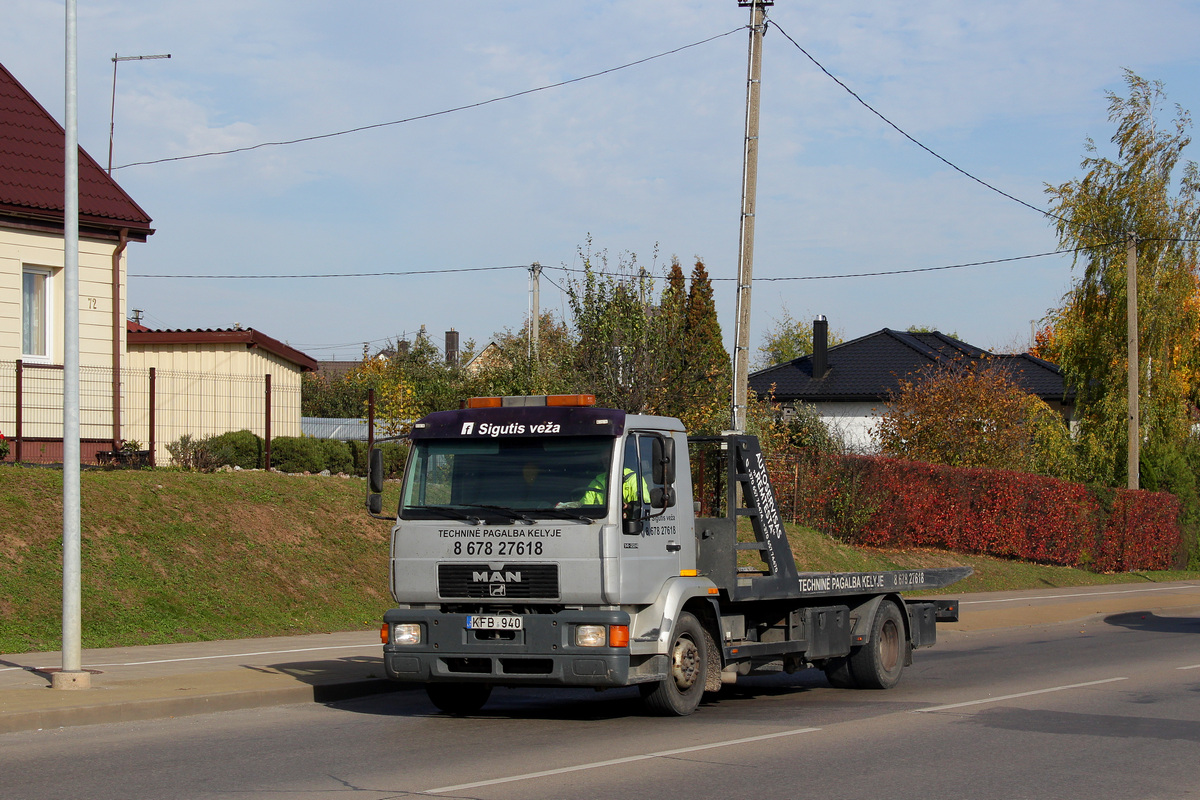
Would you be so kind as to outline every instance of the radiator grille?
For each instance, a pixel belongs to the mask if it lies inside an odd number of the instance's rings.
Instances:
[[[438,564],[438,588],[440,597],[446,599],[464,598],[468,599],[501,598],[530,599],[557,599],[559,595],[558,566],[554,564],[522,564],[502,565],[498,568],[484,564],[453,564]]]

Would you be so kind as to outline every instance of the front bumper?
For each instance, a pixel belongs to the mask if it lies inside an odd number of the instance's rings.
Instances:
[[[545,614],[524,614],[522,630],[504,632],[467,630],[466,614],[444,613],[436,609],[392,609],[383,616],[386,624],[419,623],[422,630],[421,643],[416,645],[386,644],[383,649],[386,672],[390,679],[408,682],[483,682],[506,685],[617,687],[631,684],[631,664],[628,647],[580,647],[575,645],[575,628],[579,625],[630,625],[629,614],[619,611],[587,611],[571,610]]]

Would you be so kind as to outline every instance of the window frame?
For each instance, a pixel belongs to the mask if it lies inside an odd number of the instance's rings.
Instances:
[[[22,266],[21,296],[21,356],[23,360],[38,363],[52,363],[55,343],[53,337],[54,311],[54,278],[55,272],[52,268],[26,264]],[[27,352],[26,330],[29,311],[27,306],[25,285],[28,275],[42,276],[41,308],[37,310],[41,318],[44,353]]]

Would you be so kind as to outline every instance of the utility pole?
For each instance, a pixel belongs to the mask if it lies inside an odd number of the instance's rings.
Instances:
[[[744,432],[748,399],[748,365],[750,334],[752,275],[758,151],[762,47],[766,26],[766,7],[774,5],[773,0],[738,0],[738,6],[751,9],[749,44],[741,219],[741,236],[736,294],[735,343],[733,357],[733,392],[731,421],[734,432]]]
[[[1127,247],[1127,326],[1128,366],[1127,370],[1128,422],[1127,487],[1134,490],[1139,489],[1140,450],[1139,374],[1140,368],[1138,322],[1137,273],[1137,242],[1136,234],[1130,237]]]
[[[530,267],[531,295],[530,342],[530,351],[531,363],[536,363],[540,340],[540,275],[542,267],[536,260]]]

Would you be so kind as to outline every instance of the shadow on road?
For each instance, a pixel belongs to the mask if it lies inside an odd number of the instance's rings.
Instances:
[[[1186,720],[1116,715],[1101,715],[1058,711],[1011,708],[994,708],[982,711],[973,717],[973,723],[991,728],[1031,733],[1102,737],[1128,739],[1150,739],[1200,742],[1200,723]]]
[[[1160,616],[1150,611],[1139,611],[1110,615],[1104,618],[1104,622],[1110,625],[1122,627],[1132,630],[1161,633],[1187,633],[1200,634],[1200,618],[1194,617],[1168,617]]]

